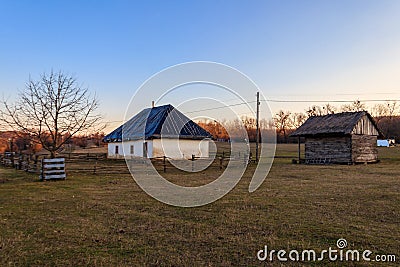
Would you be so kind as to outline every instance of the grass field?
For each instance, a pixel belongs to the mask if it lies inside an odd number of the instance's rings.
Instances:
[[[241,181],[229,194],[212,204],[197,208],[181,208],[169,206],[152,199],[137,186],[130,175],[98,175],[70,173],[66,181],[40,182],[37,176],[10,169],[0,168],[0,266],[145,266],[261,266],[265,264],[257,260],[256,253],[267,244],[269,249],[299,250],[336,248],[336,239],[343,238],[347,239],[349,249],[370,250],[377,254],[395,254],[398,265],[400,257],[400,147],[380,149],[381,164],[346,166],[342,165],[310,166],[291,164],[290,158],[281,157],[276,159],[269,175],[260,188],[253,193],[248,193],[248,187],[255,165],[250,165]],[[221,172],[216,168],[210,171],[187,175],[172,171],[166,173],[169,180],[189,185],[216,177]],[[325,261],[311,264],[323,266],[396,266],[396,263],[334,262]],[[277,156],[296,156],[296,145],[278,145]],[[285,266],[300,266],[310,264],[288,262]],[[283,264],[275,260],[269,266],[279,266]]]

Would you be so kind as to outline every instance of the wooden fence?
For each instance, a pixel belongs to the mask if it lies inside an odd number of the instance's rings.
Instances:
[[[60,163],[57,158],[52,160],[48,159],[48,155],[30,155],[26,154],[22,155],[6,154],[0,155],[0,165],[13,168],[24,171],[38,174],[41,179],[46,180],[51,179],[49,175],[54,175],[54,179],[65,179],[68,173],[79,173],[100,175],[125,174],[129,174],[130,172],[124,159],[107,159],[106,154],[102,153],[67,153],[58,155],[65,159]],[[222,170],[226,167],[229,161],[235,161],[245,166],[253,161],[250,155],[243,153],[236,155],[232,155],[228,152],[222,152],[210,156],[214,157],[214,161],[210,164],[209,168],[216,168]],[[166,172],[176,168],[169,161],[167,157],[159,157],[151,160],[155,168],[160,172]],[[204,160],[193,156],[186,162],[193,165],[196,160]],[[55,169],[45,166],[53,162],[57,162]],[[57,168],[64,169],[64,174],[59,172]],[[57,166],[60,164],[64,166]]]

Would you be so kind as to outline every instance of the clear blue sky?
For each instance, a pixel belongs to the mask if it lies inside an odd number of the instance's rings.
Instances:
[[[251,77],[268,97],[278,99],[303,99],[324,100],[343,99],[400,98],[400,1],[370,1],[364,0],[324,1],[44,1],[0,1],[0,80],[1,96],[15,97],[16,91],[23,88],[30,75],[34,78],[51,69],[64,71],[74,75],[86,86],[98,94],[101,104],[101,111],[109,121],[122,120],[127,105],[136,88],[150,76],[166,67],[183,62],[197,60],[215,61],[233,66]],[[271,104],[274,111],[280,108],[304,110],[305,106],[295,105]]]

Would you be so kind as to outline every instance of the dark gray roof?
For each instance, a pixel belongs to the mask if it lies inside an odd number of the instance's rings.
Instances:
[[[103,141],[108,142],[119,142],[129,140],[147,139],[158,138],[162,136],[168,138],[198,139],[209,138],[213,136],[172,106],[173,105],[164,105],[151,108],[144,109],[124,124],[119,127],[109,134],[104,137]]]
[[[365,111],[360,111],[358,112],[346,112],[321,116],[313,116],[307,119],[306,122],[290,135],[294,137],[299,136],[327,135],[348,135],[352,133],[352,131],[359,120],[366,116],[369,118],[381,136],[380,131],[371,115]]]

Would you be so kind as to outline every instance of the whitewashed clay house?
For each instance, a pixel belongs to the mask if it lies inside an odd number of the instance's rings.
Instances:
[[[103,138],[103,140],[108,143],[108,158],[139,157],[154,158],[166,156],[173,159],[189,159],[193,155],[196,157],[205,158],[209,156],[209,141],[212,135],[202,128],[171,105],[165,105],[144,109],[125,123]]]

